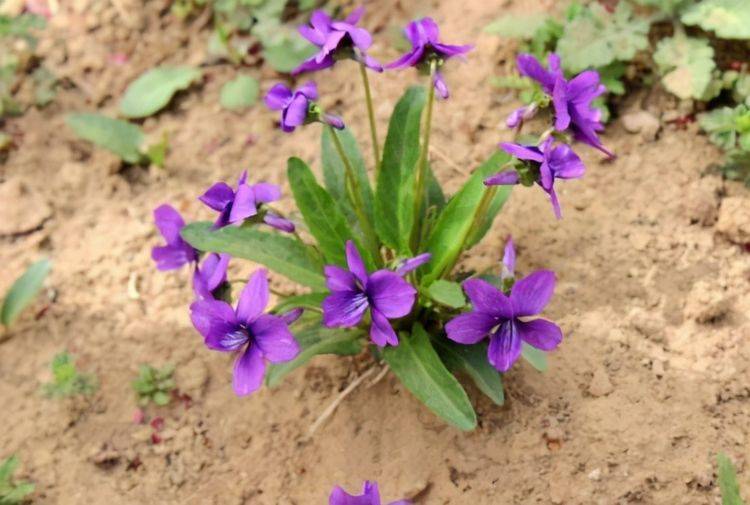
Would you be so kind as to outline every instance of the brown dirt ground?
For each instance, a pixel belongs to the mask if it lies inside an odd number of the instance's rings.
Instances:
[[[2,205],[15,220],[4,225],[20,233],[0,236],[0,291],[4,291],[27,263],[45,254],[55,262],[48,285],[58,296],[39,319],[30,310],[0,344],[0,388],[5,422],[0,437],[0,458],[16,452],[23,459],[22,474],[36,482],[35,504],[323,504],[334,483],[356,489],[365,478],[378,480],[387,498],[415,497],[418,504],[711,504],[720,503],[714,468],[715,454],[722,449],[736,461],[745,493],[750,493],[750,364],[750,255],[737,243],[748,230],[748,193],[743,187],[723,182],[709,166],[721,158],[692,123],[685,131],[665,123],[655,142],[626,132],[618,120],[608,127],[605,142],[619,157],[612,163],[585,149],[586,178],[560,185],[565,220],[556,221],[541,191],[517,189],[486,240],[464,264],[485,267],[498,263],[505,235],[512,234],[518,245],[522,272],[542,267],[556,270],[561,282],[547,314],[563,326],[566,337],[545,375],[522,363],[505,376],[508,402],[499,409],[471,388],[481,426],[468,435],[446,426],[410,396],[391,374],[371,388],[358,388],[309,442],[304,436],[314,419],[356,375],[355,360],[323,357],[293,374],[281,387],[238,400],[230,390],[231,357],[206,351],[189,322],[187,308],[191,295],[187,272],[158,274],[148,255],[157,240],[150,211],[161,202],[171,202],[190,217],[209,217],[195,197],[215,179],[232,180],[246,167],[253,177],[284,185],[285,159],[293,154],[317,164],[318,130],[312,126],[287,136],[275,128],[272,115],[259,105],[242,115],[224,111],[218,105],[219,88],[235,72],[227,65],[206,65],[206,82],[181,95],[169,109],[143,123],[150,136],[169,132],[172,149],[165,170],[130,168],[120,172],[115,158],[74,138],[62,120],[70,110],[116,109],[116,99],[135,75],[159,62],[205,62],[206,29],[188,30],[161,14],[163,2],[77,0],[65,3],[44,36],[41,49],[58,74],[74,80],[47,109],[31,112],[6,124],[21,145],[0,168]],[[509,133],[500,126],[514,99],[489,87],[488,78],[511,66],[512,44],[481,33],[482,27],[501,12],[548,8],[555,2],[511,1],[417,2],[371,1],[367,25],[380,31],[374,54],[386,61],[396,55],[389,45],[389,29],[418,14],[433,14],[450,42],[477,41],[467,64],[453,64],[446,74],[454,96],[437,107],[433,162],[439,177],[451,191]],[[190,409],[178,404],[147,412],[166,418],[161,444],[151,444],[151,428],[131,422],[136,404],[130,384],[141,362],[178,364],[178,386],[194,399]],[[95,372],[102,386],[91,403],[44,400],[38,392],[53,355],[66,348],[76,355],[82,369]],[[350,66],[318,75],[325,106],[344,115],[356,132],[365,132],[364,105]],[[375,78],[378,117],[382,125],[406,82],[417,81],[412,71]],[[652,95],[638,95],[620,109],[665,112]],[[254,70],[266,91],[278,77],[268,70]],[[107,62],[115,51],[130,55],[122,67]]]

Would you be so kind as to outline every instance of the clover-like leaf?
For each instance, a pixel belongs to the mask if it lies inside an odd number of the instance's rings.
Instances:
[[[719,38],[734,39],[750,39],[750,2],[746,0],[702,0],[686,10],[681,17],[682,22],[688,25],[696,25],[707,31],[713,31]]]
[[[714,51],[707,39],[688,37],[678,33],[674,37],[662,39],[659,43],[653,56],[655,62],[662,76],[662,82],[665,88],[679,98],[684,99],[692,98],[701,99],[708,90],[712,77],[712,72],[716,66],[714,59]]]

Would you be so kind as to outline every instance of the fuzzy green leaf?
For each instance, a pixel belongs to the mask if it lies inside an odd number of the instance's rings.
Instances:
[[[186,89],[203,75],[200,70],[190,67],[174,67],[164,66],[149,70],[142,74],[128,86],[119,104],[120,113],[126,118],[144,118],[156,113],[168,104],[176,92]]]
[[[429,336],[420,324],[416,322],[411,335],[401,333],[399,345],[386,347],[383,352],[383,358],[408,390],[441,418],[462,430],[467,431],[473,430],[477,424],[476,414],[466,393],[458,381],[448,370],[433,347]]]
[[[415,166],[419,156],[421,114],[425,104],[425,93],[422,87],[410,87],[398,102],[391,117],[383,152],[383,157],[378,179],[375,200],[375,228],[380,238],[385,244],[401,253],[409,253],[409,240],[413,224],[414,200],[413,190]]]
[[[301,348],[300,354],[294,359],[288,362],[270,365],[266,377],[266,384],[270,387],[274,387],[280,383],[283,378],[294,370],[306,364],[315,356],[323,354],[331,354],[343,356],[349,356],[359,354],[362,348],[359,340],[362,335],[361,331],[337,328],[324,328],[318,319],[315,323],[303,330],[294,332],[295,337]]]
[[[322,274],[323,265],[312,249],[294,238],[274,232],[260,230],[254,227],[238,227],[230,226],[214,230],[208,221],[188,224],[181,232],[183,238],[194,247],[204,252],[225,252],[236,258],[242,258],[259,263],[280,274],[303,285],[322,290],[325,289],[325,280]]]
[[[322,167],[325,186],[332,197],[342,208],[352,223],[356,221],[356,216],[347,195],[345,183],[345,167],[332,140],[332,134],[330,128],[323,128],[321,141],[322,151]],[[366,166],[358,145],[357,141],[349,127],[343,130],[337,131],[336,134],[341,142],[345,154],[350,162],[359,186],[366,214],[372,223],[373,219],[373,194],[367,174]]]
[[[359,238],[354,235],[338,204],[324,188],[318,184],[310,168],[301,160],[297,158],[289,158],[288,163],[288,178],[296,203],[308,226],[310,232],[316,240],[320,249],[328,263],[346,265],[345,247],[348,240],[354,240],[365,262],[371,270],[374,266],[373,260],[368,250],[363,247]]]
[[[461,285],[455,282],[439,279],[431,284],[427,290],[427,293],[431,299],[443,305],[453,308],[460,308],[466,305],[466,302]]]
[[[707,31],[714,31],[718,37],[728,39],[750,39],[750,3],[746,0],[702,0],[686,10],[682,16],[682,22],[688,25],[696,25]]]
[[[22,312],[34,299],[42,287],[43,283],[51,268],[51,264],[49,260],[44,259],[33,264],[14,282],[3,301],[0,311],[0,322],[7,327],[11,326]]]
[[[742,500],[735,470],[731,460],[723,453],[717,454],[718,468],[718,478],[722,499],[722,505],[745,505]]]
[[[505,37],[517,39],[526,39],[531,37],[540,28],[544,25],[550,16],[541,12],[536,13],[520,14],[511,14],[503,16],[494,21],[485,27],[484,31],[488,33]]]
[[[92,113],[73,113],[66,116],[66,122],[76,135],[98,146],[108,150],[118,156],[124,161],[131,164],[136,164],[142,161],[144,157],[140,150],[144,140],[143,132],[138,126],[128,122]]]
[[[459,191],[449,201],[439,216],[427,242],[426,251],[432,254],[431,261],[423,267],[424,276],[421,285],[427,286],[440,277],[452,266],[462,251],[462,245],[475,243],[486,232],[510,193],[510,187],[499,187],[487,211],[479,221],[480,225],[476,231],[472,228],[485,191],[491,191],[482,184],[485,178],[499,171],[511,157],[505,152],[496,152],[493,156],[478,168]]]
[[[682,35],[675,35],[674,37],[662,39],[658,44],[653,57],[662,75],[662,82],[665,88],[679,98],[684,99],[692,98],[701,99],[707,91],[712,79],[712,72],[716,66],[714,60],[714,51],[708,40],[689,37]]]
[[[255,104],[257,100],[259,92],[259,84],[257,80],[250,76],[246,75],[239,75],[236,78],[225,83],[222,88],[220,94],[220,104],[226,109],[234,111],[240,111],[249,107]]]
[[[495,403],[499,405],[504,405],[504,393],[501,375],[489,362],[487,356],[487,343],[482,343],[471,345],[458,345],[444,338],[437,340],[437,349],[443,361],[449,369],[455,372],[463,372],[471,378],[479,389]]]
[[[611,14],[600,4],[594,2],[582,10],[570,21],[565,26],[564,31],[557,45],[557,51],[561,58],[563,67],[569,72],[577,73],[589,68],[603,67],[617,61],[629,61],[640,51],[648,47],[648,36],[649,25],[648,21],[633,16],[632,9],[628,2],[619,2],[615,12]]]

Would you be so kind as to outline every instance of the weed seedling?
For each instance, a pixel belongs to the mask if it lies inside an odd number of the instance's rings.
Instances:
[[[139,369],[139,374],[132,384],[134,390],[138,398],[139,405],[146,407],[151,402],[159,406],[164,406],[169,404],[172,397],[172,393],[176,388],[175,382],[172,376],[176,367],[172,365],[166,365],[160,369],[147,364],[142,364]]]
[[[92,374],[85,374],[78,371],[71,355],[66,352],[62,352],[54,357],[51,366],[53,374],[53,381],[43,385],[42,390],[43,394],[50,398],[59,398],[81,396],[90,396],[97,390],[98,386],[96,379]]]

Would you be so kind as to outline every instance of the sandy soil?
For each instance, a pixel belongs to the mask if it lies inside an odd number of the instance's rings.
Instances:
[[[4,291],[27,263],[43,255],[55,261],[49,284],[57,298],[38,319],[30,310],[0,344],[0,387],[5,423],[0,435],[0,458],[16,452],[23,460],[22,474],[36,482],[35,504],[323,504],[334,483],[357,489],[364,478],[379,480],[386,498],[412,497],[419,504],[720,504],[714,469],[715,454],[723,449],[736,461],[745,493],[750,493],[750,321],[750,263],[747,189],[723,182],[710,166],[721,158],[692,123],[684,131],[666,123],[655,141],[625,131],[618,120],[609,126],[604,143],[619,155],[612,163],[585,149],[586,178],[560,185],[565,220],[556,221],[541,190],[516,190],[485,242],[464,262],[467,267],[487,267],[500,260],[503,238],[512,233],[518,245],[521,271],[551,267],[561,280],[547,314],[564,328],[566,337],[545,375],[522,363],[505,376],[507,404],[499,409],[471,388],[481,426],[469,435],[446,426],[410,396],[392,375],[351,395],[310,441],[304,435],[319,413],[355,378],[365,359],[319,358],[274,389],[240,400],[231,393],[231,357],[205,350],[187,318],[191,293],[188,273],[158,274],[148,256],[157,239],[150,210],[169,201],[190,217],[209,217],[195,197],[216,179],[233,180],[246,167],[253,178],[284,184],[285,159],[296,154],[316,165],[319,130],[313,126],[287,136],[275,128],[274,117],[259,105],[242,115],[224,111],[218,104],[219,89],[235,72],[227,65],[205,65],[206,79],[143,126],[155,138],[168,131],[172,148],[165,169],[120,168],[115,158],[76,139],[62,122],[67,111],[116,109],[116,98],[135,75],[159,62],[203,63],[207,31],[194,26],[192,33],[160,13],[164,2],[127,0],[110,3],[75,0],[54,19],[40,47],[57,72],[78,83],[61,91],[54,105],[7,122],[20,146],[0,168],[0,197],[7,216],[0,242],[0,291]],[[389,31],[415,15],[432,14],[442,26],[446,40],[478,44],[468,63],[452,65],[446,74],[454,96],[437,107],[433,166],[450,191],[509,134],[500,125],[514,104],[512,97],[492,89],[487,80],[512,65],[513,45],[481,33],[482,27],[501,11],[549,8],[553,2],[511,0],[419,3],[379,0],[371,3],[367,25],[380,33],[373,54],[387,61],[397,54],[389,45]],[[130,384],[141,362],[178,364],[177,383],[193,401],[146,411],[165,420],[158,445],[152,442],[153,428],[131,421],[136,404]],[[102,387],[90,402],[45,400],[38,393],[53,355],[66,348],[77,356],[81,369],[96,372]],[[344,65],[317,76],[326,108],[342,113],[356,132],[365,133],[365,111],[351,67]],[[404,86],[418,78],[406,72],[375,78],[377,114],[382,125]],[[644,109],[659,117],[669,103],[641,93],[620,108],[621,115]],[[267,90],[278,77],[266,69],[251,69]],[[108,62],[113,52],[129,55],[122,67]],[[248,272],[251,265],[233,265],[233,275]]]

